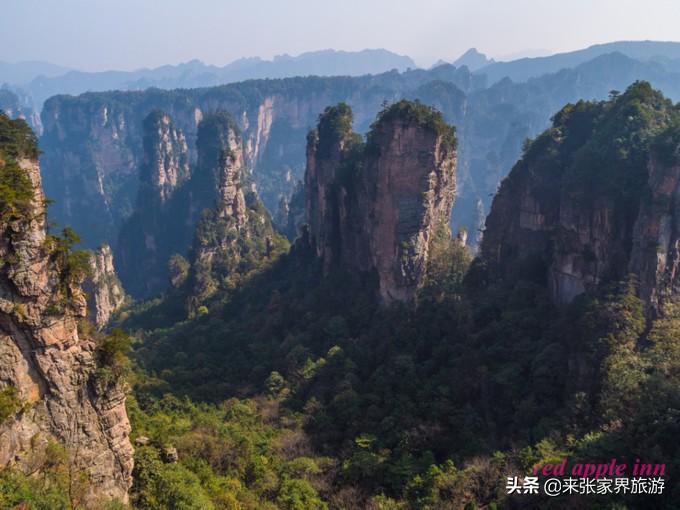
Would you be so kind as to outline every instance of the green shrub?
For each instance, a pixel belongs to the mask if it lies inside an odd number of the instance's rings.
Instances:
[[[20,411],[24,405],[20,398],[19,399],[17,388],[10,386],[8,386],[0,390],[0,425]]]
[[[0,111],[0,153],[4,158],[17,159],[24,157],[31,159],[37,159],[39,155],[37,137],[24,119],[10,119],[4,112]]]
[[[34,196],[34,192],[32,183],[26,172],[19,167],[19,165],[13,162],[7,162],[3,163],[0,157],[0,222],[5,222],[25,218],[30,211],[32,201]]]

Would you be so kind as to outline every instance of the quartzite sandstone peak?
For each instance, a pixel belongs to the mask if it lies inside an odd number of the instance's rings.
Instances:
[[[238,124],[242,135],[245,163],[257,185],[259,196],[271,213],[276,211],[282,196],[290,197],[299,180],[303,179],[305,166],[305,136],[321,111],[328,105],[347,100],[352,105],[357,130],[364,133],[385,99],[408,97],[439,105],[450,122],[461,123],[466,99],[462,91],[472,89],[484,78],[474,76],[465,68],[458,69],[445,65],[431,71],[416,71],[400,74],[394,72],[376,76],[322,78],[316,76],[278,80],[257,80],[209,88],[165,91],[156,89],[123,92],[89,93],[77,97],[63,96],[49,98],[43,110],[45,130],[41,142],[45,189],[48,196],[55,199],[49,215],[59,223],[73,226],[83,239],[85,248],[93,248],[108,242],[116,252],[121,227],[135,208],[140,172],[144,164],[144,119],[154,110],[161,110],[171,118],[174,126],[184,134],[189,151],[190,165],[195,165],[198,156],[197,133],[203,118],[217,111],[229,112]],[[516,134],[508,129],[505,110],[492,131],[484,130],[484,151],[475,166],[475,176],[484,172],[478,165],[500,166],[495,155],[487,155],[487,150],[496,152],[508,145],[514,147],[506,166],[513,163],[525,133]],[[136,293],[120,274],[127,292]],[[440,85],[420,89],[427,82]],[[145,272],[135,274],[137,280],[145,276]],[[116,262],[121,270],[121,261],[116,254]],[[510,135],[515,142],[503,142]]]
[[[122,226],[115,253],[121,279],[126,289],[135,297],[147,297],[162,290],[167,282],[166,266],[168,258],[177,248],[172,244],[177,244],[183,233],[182,223],[174,221],[171,214],[183,200],[182,191],[190,176],[189,155],[185,136],[174,124],[169,115],[158,110],[150,113],[143,121],[143,143],[144,153],[142,166],[139,173],[139,188],[134,212]]]
[[[199,130],[197,171],[194,177],[190,200],[202,204],[212,201],[212,207],[204,210],[201,217],[197,222],[191,254],[191,269],[188,281],[187,306],[190,315],[196,312],[199,306],[220,288],[227,289],[247,274],[250,265],[271,255],[275,244],[280,247],[282,239],[274,232],[269,215],[254,191],[247,192],[248,200],[244,188],[247,175],[244,159],[243,143],[238,128],[227,113],[218,113],[206,116]],[[191,210],[198,210],[197,206],[191,206]]]
[[[88,476],[94,497],[105,496],[126,499],[132,472],[132,448],[128,437],[130,428],[125,408],[125,393],[117,382],[103,388],[94,380],[95,364],[95,344],[78,333],[78,323],[86,314],[85,298],[76,281],[65,275],[54,240],[46,235],[45,208],[36,149],[21,150],[21,143],[12,144],[3,133],[0,155],[0,173],[5,184],[10,183],[17,194],[5,194],[1,197],[2,217],[0,221],[0,367],[0,388],[13,387],[24,406],[0,425],[0,466],[14,465],[21,469],[31,469],[45,457],[45,445],[51,440],[56,440],[68,449],[72,469]],[[13,131],[16,126],[0,115],[1,128]]]
[[[680,262],[680,130],[680,109],[643,81],[633,85],[623,94],[609,101],[594,103],[582,102],[567,106],[555,116],[553,126],[532,143],[500,188],[487,221],[481,253],[489,266],[501,276],[511,278],[530,271],[534,278],[544,281],[556,303],[568,303],[582,293],[594,290],[601,284],[635,275],[639,282],[639,294],[655,312],[663,299],[678,291]]]
[[[450,236],[448,225],[455,192],[456,141],[453,128],[445,123],[439,113],[417,102],[401,101],[383,109],[364,142],[352,130],[352,111],[345,103],[328,109],[320,116],[318,128],[308,136],[306,182],[306,204],[312,243],[326,271],[337,265],[347,270],[377,274],[378,290],[381,301],[387,303],[412,297],[426,272],[431,243],[438,234]]]

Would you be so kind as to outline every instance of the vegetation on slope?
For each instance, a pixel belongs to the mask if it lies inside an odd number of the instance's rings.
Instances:
[[[323,279],[303,234],[290,252],[219,302],[210,303],[208,314],[152,332],[139,315],[134,322],[139,338],[134,355],[140,367],[158,378],[144,390],[152,401],[170,393],[219,406],[228,396],[240,395],[274,402],[282,412],[297,416],[313,453],[335,460],[321,469],[325,482],[307,480],[331,508],[455,508],[496,505],[504,507],[549,508],[552,503],[539,498],[529,501],[504,494],[503,477],[529,471],[535,463],[559,460],[605,462],[612,458],[666,463],[671,473],[678,453],[672,438],[680,386],[675,378],[680,364],[676,336],[680,316],[675,305],[669,305],[663,318],[647,323],[634,277],[612,282],[595,294],[583,296],[564,309],[552,306],[542,279],[530,278],[506,283],[496,281],[479,260],[472,263],[462,247],[446,241],[433,259],[429,281],[414,303],[376,307],[369,284],[339,273]],[[559,154],[575,174],[592,168],[588,178],[626,199],[638,181],[638,165],[624,163],[657,142],[673,120],[675,109],[643,83],[609,102],[570,105],[556,116],[556,127],[529,145],[525,157],[554,158],[552,140],[563,139]],[[661,498],[647,500],[626,496],[589,499],[591,505],[608,508],[615,504],[673,508],[678,494],[671,489]],[[598,178],[609,170],[619,172],[619,182]],[[596,169],[592,160],[608,163]],[[629,122],[624,128],[611,119]]]
[[[23,158],[36,159],[39,153],[35,135],[28,125],[21,119],[13,120],[0,111],[0,222],[4,223],[24,218],[30,211],[31,200],[33,196],[33,186],[26,172],[20,168],[18,160]]]
[[[409,123],[414,123],[429,130],[442,137],[442,148],[447,152],[456,150],[457,146],[457,141],[455,133],[455,127],[447,123],[441,113],[434,108],[426,105],[417,100],[414,101],[403,100],[390,104],[386,104],[379,113],[377,119],[371,126],[371,133],[375,133],[381,125],[399,120]],[[371,138],[369,134],[368,144],[371,145]]]
[[[129,409],[139,445],[131,504],[142,509],[181,508],[385,509],[560,508],[585,504],[589,508],[677,508],[680,504],[677,433],[680,395],[680,304],[669,301],[659,319],[646,320],[634,277],[612,282],[560,309],[552,304],[541,278],[521,277],[511,282],[497,281],[480,260],[472,261],[466,249],[447,239],[438,239],[426,285],[413,302],[377,307],[368,283],[341,273],[324,277],[304,233],[288,253],[255,268],[243,282],[206,300],[206,313],[176,323],[169,302],[129,311],[122,323],[134,331],[135,390]],[[638,180],[637,168],[625,162],[653,142],[673,155],[677,138],[665,135],[674,113],[641,84],[611,102],[573,104],[556,116],[556,127],[529,145],[524,158],[564,158],[573,173],[590,168],[590,178],[627,198]],[[568,456],[571,461],[608,462],[612,457],[626,463],[638,458],[667,464],[667,489],[663,496],[589,496],[587,501],[506,495],[505,477],[529,472],[535,463],[558,461]],[[597,181],[599,172],[617,171],[621,182]],[[641,138],[636,115],[643,115],[651,135]],[[187,274],[187,263],[176,259],[177,275]],[[179,462],[168,461],[167,448],[177,448]],[[625,126],[606,122],[609,109]],[[555,156],[555,139],[566,140]],[[593,159],[608,164],[592,167]]]

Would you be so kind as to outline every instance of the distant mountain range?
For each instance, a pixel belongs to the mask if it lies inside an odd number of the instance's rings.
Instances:
[[[490,84],[507,77],[516,82],[520,82],[549,73],[553,73],[566,68],[573,68],[581,64],[603,55],[613,53],[620,53],[636,60],[657,62],[670,71],[680,71],[680,42],[639,41],[620,41],[590,46],[585,49],[542,57],[524,58],[506,62],[493,62],[480,68],[478,72],[485,74]]]
[[[0,62],[0,83],[5,83],[17,85],[26,83],[39,76],[52,77],[60,76],[70,71],[71,69],[50,63],[39,61],[26,61],[16,63]]]
[[[131,71],[119,71],[87,72],[67,69],[41,62],[0,63],[0,84],[6,83],[23,90],[31,96],[38,108],[49,97],[60,94],[76,95],[90,91],[123,90],[141,90],[152,87],[165,89],[206,87],[252,79],[317,75],[322,76],[340,75],[353,76],[377,74],[395,69],[399,71],[417,67],[414,61],[409,57],[396,54],[383,49],[367,49],[356,52],[336,51],[331,49],[304,53],[297,56],[283,55],[277,56],[272,60],[264,60],[258,57],[240,59],[221,67],[207,64],[197,60],[175,65],[167,65],[156,68]]]
[[[476,48],[471,48],[453,62],[454,67],[467,66],[472,72],[494,63],[494,60],[489,58],[484,54],[479,52]]]
[[[254,79],[268,79],[311,76],[351,76],[376,75],[393,70],[402,71],[419,68],[411,58],[382,49],[368,49],[356,52],[329,50],[303,53],[297,56],[282,55],[268,61],[257,57],[240,59],[221,67],[194,60],[185,63],[131,71],[83,72],[43,62],[0,63],[0,83],[3,89],[0,107],[14,115],[24,116],[38,132],[43,131],[39,116],[43,103],[50,97],[63,94],[76,95],[84,93],[116,90],[175,89],[189,89],[214,86]],[[615,54],[635,61],[639,67],[645,69],[640,74],[651,78],[653,82],[667,82],[670,75],[680,74],[680,42],[620,41],[591,46],[580,50],[540,57],[518,59],[510,61],[495,61],[474,48],[468,50],[451,64],[458,69],[465,67],[472,72],[476,88],[486,88],[507,78],[518,84],[546,75],[558,73],[591,62],[596,66],[598,57]],[[452,65],[440,59],[432,68]],[[674,97],[674,86],[670,85],[664,91]],[[612,72],[617,73],[619,69],[608,60]]]
[[[206,87],[254,79],[302,76],[356,76],[381,73],[395,69],[399,71],[418,67],[411,58],[382,49],[367,49],[356,52],[328,50],[303,53],[297,56],[281,55],[267,61],[258,57],[239,59],[222,67],[211,65],[195,60],[180,64],[126,71],[83,72],[44,62],[0,63],[0,84],[6,83],[17,95],[30,98],[36,111],[40,111],[45,100],[53,95],[64,94],[76,95],[86,92],[114,90],[142,90],[153,87],[165,89]],[[670,72],[680,72],[680,42],[621,41],[591,46],[580,50],[541,57],[517,59],[510,61],[497,62],[472,47],[452,63],[457,67],[466,66],[473,73],[486,75],[486,84],[491,85],[507,77],[516,82],[523,82],[532,78],[574,67],[605,54],[620,53],[636,60],[655,63]],[[447,63],[441,60],[433,67]]]

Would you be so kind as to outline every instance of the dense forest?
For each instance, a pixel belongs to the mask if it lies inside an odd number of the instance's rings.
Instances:
[[[476,256],[459,240],[442,231],[431,240],[427,266],[413,299],[385,304],[376,299],[375,281],[341,265],[324,267],[307,227],[291,245],[277,232],[255,193],[245,198],[247,229],[221,213],[220,204],[201,217],[189,256],[171,259],[172,284],[164,295],[120,309],[108,334],[97,335],[101,375],[126,379],[130,389],[127,404],[136,456],[129,506],[140,509],[312,509],[677,508],[680,504],[678,433],[680,429],[680,307],[673,284],[655,283],[658,297],[652,302],[646,273],[630,261],[640,222],[668,210],[673,223],[676,196],[660,196],[649,173],[649,161],[660,161],[668,179],[680,163],[680,107],[641,81],[622,93],[613,91],[608,100],[568,104],[553,116],[551,128],[527,143],[492,208],[481,250]],[[534,465],[566,459],[573,462],[635,461],[666,464],[666,489],[662,495],[561,496],[507,495],[506,477],[528,474]],[[383,150],[372,145],[383,122],[401,122],[445,134],[445,145],[455,151],[456,133],[435,109],[404,101],[385,105],[366,137],[351,133],[351,111],[348,125],[328,125],[322,116],[313,137],[345,130],[352,144],[340,166],[348,188],[372,167],[357,155]],[[74,482],[57,451],[38,477],[10,469],[0,470],[0,506],[10,508],[25,503],[30,508],[74,508]],[[573,201],[581,210],[596,211],[604,203],[613,223],[607,248],[565,242],[567,226],[555,222]],[[596,275],[578,294],[561,301],[550,276],[556,260],[572,249]],[[511,221],[516,211],[502,208],[526,189],[546,201],[535,209],[544,214],[545,238]],[[206,265],[198,254],[206,247],[227,247],[229,255]],[[10,123],[13,140],[4,154],[36,142]],[[0,394],[0,420],[16,412],[11,395]],[[1,187],[3,212],[20,199]],[[651,248],[655,259],[668,249],[659,243]],[[228,131],[228,118],[208,120]],[[8,128],[0,124],[2,144]]]

